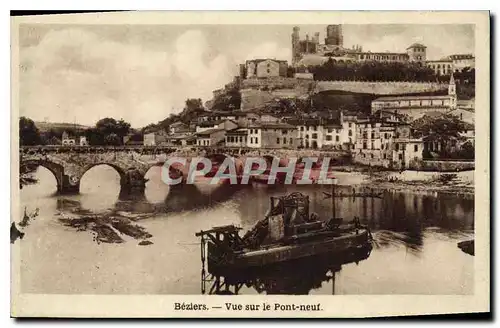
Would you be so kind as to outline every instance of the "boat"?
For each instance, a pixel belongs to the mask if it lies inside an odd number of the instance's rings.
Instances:
[[[199,232],[194,235],[201,238],[201,248],[202,274],[206,260],[209,273],[215,276],[226,276],[239,271],[252,268],[261,267],[324,254],[340,254],[364,248],[371,244],[372,237],[369,228],[361,224],[358,217],[347,223],[341,218],[336,218],[334,214],[330,219],[322,219],[315,213],[309,213],[309,197],[299,192],[295,192],[281,197],[270,197],[270,207],[264,218],[256,223],[254,227],[240,237],[241,228],[231,225],[215,227],[209,230]]]

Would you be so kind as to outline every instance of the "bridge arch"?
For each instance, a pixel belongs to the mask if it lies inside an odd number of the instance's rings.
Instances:
[[[53,162],[42,160],[21,160],[20,165],[20,169],[26,167],[33,166],[37,167],[41,166],[45,168],[51,172],[54,176],[56,180],[57,186],[57,191],[62,191],[64,183],[64,169],[62,165]]]
[[[123,179],[126,173],[126,170],[117,165],[112,163],[103,162],[99,162],[97,163],[93,163],[84,167],[81,174],[80,179],[81,180],[86,173],[93,168],[99,166],[108,166],[112,168],[119,174],[121,180],[122,179]]]

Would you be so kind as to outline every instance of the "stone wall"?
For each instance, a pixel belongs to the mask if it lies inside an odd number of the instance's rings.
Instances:
[[[315,92],[319,92],[336,90],[341,91],[357,93],[363,93],[379,95],[392,95],[412,93],[433,92],[447,89],[448,88],[447,84],[425,82],[376,82],[354,81],[317,81]]]
[[[454,172],[471,170],[475,170],[475,161],[473,160],[425,160],[419,162],[419,165],[415,165],[414,169],[424,171]]]

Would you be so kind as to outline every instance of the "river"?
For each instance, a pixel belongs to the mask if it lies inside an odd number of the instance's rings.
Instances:
[[[87,172],[81,182],[80,194],[72,196],[56,196],[56,180],[48,170],[39,167],[36,174],[37,184],[23,187],[21,191],[21,207],[32,213],[37,207],[40,213],[23,229],[26,237],[15,242],[21,244],[21,289],[23,293],[84,294],[199,294],[201,265],[199,240],[193,235],[197,231],[219,225],[236,224],[247,230],[265,214],[271,196],[297,191],[310,195],[311,210],[323,217],[331,217],[331,201],[324,199],[323,191],[329,191],[327,186],[236,187],[186,186],[174,190],[161,182],[159,169],[152,169],[147,176],[149,180],[143,197],[123,197],[119,195],[119,176],[112,168],[100,165]],[[474,197],[435,193],[386,192],[382,198],[338,198],[336,202],[336,216],[350,220],[357,216],[372,229],[374,238],[373,249],[367,258],[346,263],[329,271],[320,265],[298,265],[262,279],[260,286],[248,284],[241,287],[240,294],[274,293],[351,294],[474,294],[474,257],[463,252],[457,246],[457,242],[473,238],[474,232]],[[60,219],[83,214],[88,215],[110,213],[133,219],[130,224],[140,226],[143,238],[117,233],[121,242],[99,242],[91,229],[96,223],[77,227],[66,224]],[[142,239],[146,239],[153,244],[138,245]]]

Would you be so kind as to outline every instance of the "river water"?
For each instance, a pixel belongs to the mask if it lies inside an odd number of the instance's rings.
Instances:
[[[72,196],[56,196],[56,180],[44,167],[37,170],[38,184],[23,187],[21,191],[21,207],[32,213],[37,207],[40,213],[23,229],[26,237],[15,242],[21,244],[21,289],[23,293],[86,294],[199,294],[201,265],[199,240],[193,235],[198,231],[220,225],[235,224],[246,230],[263,217],[269,205],[269,196],[299,191],[310,196],[311,210],[323,217],[331,217],[331,201],[324,199],[323,191],[329,191],[328,186],[283,186],[279,187],[251,186],[239,187],[187,186],[173,190],[161,182],[159,169],[152,169],[146,176],[150,178],[143,197],[123,197],[119,195],[119,176],[111,167],[99,166],[87,172],[81,182],[81,194]],[[350,220],[357,216],[372,229],[374,239],[372,251],[367,258],[356,259],[330,270],[320,263],[294,266],[284,271],[277,271],[269,277],[261,277],[259,284],[248,283],[241,288],[240,294],[274,293],[345,294],[473,294],[474,257],[462,252],[457,246],[457,242],[473,238],[474,232],[474,198],[446,194],[385,192],[382,198],[337,198],[336,203],[336,216]],[[90,229],[95,223],[77,227],[64,224],[61,218],[84,215],[96,217],[105,213],[132,219],[130,224],[140,226],[143,232],[140,238],[115,231],[121,242],[115,243],[96,241],[96,234]],[[138,245],[145,238],[153,244]]]

